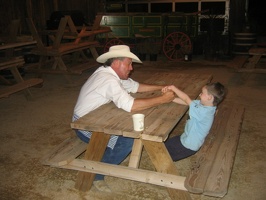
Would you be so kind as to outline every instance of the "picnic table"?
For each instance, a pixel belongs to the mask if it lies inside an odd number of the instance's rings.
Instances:
[[[34,45],[36,44],[36,41],[25,41],[23,42],[14,42],[6,43],[2,45],[0,45],[0,51],[4,51],[5,55],[3,58],[0,58],[0,71],[2,71],[6,70],[10,71],[16,82],[17,83],[13,84],[7,79],[2,75],[0,75],[0,81],[6,85],[5,87],[0,89],[0,98],[7,97],[12,94],[20,91],[23,90],[27,99],[31,99],[32,95],[29,89],[28,88],[42,83],[43,81],[42,79],[38,78],[32,78],[25,80],[23,78],[20,73],[18,69],[19,68],[23,66],[25,62],[23,57],[20,56],[16,57],[13,53],[14,49],[27,46]]]
[[[40,74],[44,73],[63,74],[81,74],[85,70],[92,67],[88,61],[88,59],[84,53],[84,50],[89,49],[95,60],[99,56],[95,48],[100,44],[95,39],[96,35],[110,32],[111,30],[108,28],[101,29],[100,25],[101,15],[97,15],[92,28],[89,32],[84,25],[79,33],[73,21],[70,16],[66,16],[61,18],[59,25],[57,30],[50,30],[42,31],[43,34],[46,34],[52,43],[46,47],[41,39],[39,35],[40,35],[35,26],[32,18],[27,18],[28,24],[33,37],[37,42],[37,47],[31,51],[34,54],[40,56],[40,58],[37,69],[31,69],[31,71],[36,72]],[[72,55],[72,61],[77,61],[80,57],[83,62],[80,64],[71,67],[67,65],[63,56],[67,55]],[[47,69],[45,66],[49,61],[53,61],[52,67]]]
[[[77,170],[79,171],[76,184],[76,188],[83,191],[89,190],[92,185],[94,179],[95,173],[109,175],[127,179],[159,185],[167,187],[170,195],[173,199],[190,199],[190,195],[184,185],[185,177],[181,177],[164,144],[164,142],[167,138],[172,130],[188,110],[188,106],[179,105],[175,103],[164,104],[156,107],[144,110],[141,113],[145,114],[145,130],[138,132],[133,130],[132,114],[116,107],[113,103],[109,103],[100,107],[71,124],[72,129],[79,129],[93,131],[92,137],[87,147],[84,159],[75,159],[70,162],[58,162],[58,167]],[[211,80],[212,76],[208,75],[167,73],[159,73],[154,75],[144,83],[165,85],[174,84],[184,91],[192,98],[197,98],[203,86]],[[101,159],[109,139],[112,134],[134,138],[134,143],[128,167],[107,164],[99,162]],[[139,164],[143,146],[150,157],[152,162],[158,172],[138,169]],[[160,91],[156,92],[140,93],[133,95],[138,98],[148,98],[160,95]]]

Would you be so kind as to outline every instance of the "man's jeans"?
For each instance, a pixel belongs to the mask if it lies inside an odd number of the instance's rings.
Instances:
[[[133,138],[123,137],[124,136],[119,136],[117,141],[113,149],[112,149],[108,147],[106,149],[102,159],[101,162],[112,164],[120,164],[129,154],[131,152],[134,140]],[[76,133],[79,138],[84,142],[88,143],[90,140],[91,139],[87,137],[77,130],[76,129]],[[101,175],[97,174],[95,178],[95,180],[102,180],[104,179],[104,175]]]

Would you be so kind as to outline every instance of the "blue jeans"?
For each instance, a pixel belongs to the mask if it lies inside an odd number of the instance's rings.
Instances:
[[[102,159],[101,162],[112,164],[120,164],[130,153],[131,152],[134,140],[133,138],[129,138],[121,136],[119,136],[117,141],[113,149],[112,149],[108,147],[106,149]],[[77,130],[75,130],[78,137],[84,142],[89,143],[90,139]],[[95,178],[95,180],[102,180],[104,179],[104,175],[97,174]]]
[[[173,161],[177,161],[188,157],[193,155],[197,152],[189,149],[188,149],[182,145],[180,138],[180,135],[179,135],[171,138],[169,138],[165,141],[165,145]]]

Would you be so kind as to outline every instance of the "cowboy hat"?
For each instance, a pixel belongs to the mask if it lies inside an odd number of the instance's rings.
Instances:
[[[101,63],[105,63],[108,59],[112,58],[121,57],[126,57],[131,58],[133,62],[142,63],[138,57],[134,54],[130,52],[130,48],[126,45],[114,45],[116,46],[111,46],[109,49],[109,51],[103,54],[96,59],[97,62]]]

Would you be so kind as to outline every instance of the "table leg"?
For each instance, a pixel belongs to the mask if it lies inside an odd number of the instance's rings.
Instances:
[[[155,167],[158,172],[176,175],[179,175],[178,171],[165,146],[163,142],[156,142],[152,141],[142,140],[143,145]],[[171,199],[176,200],[191,200],[190,194],[186,191],[179,190],[170,188],[167,188]]]
[[[15,79],[17,83],[23,82],[24,80],[20,74],[18,70],[17,66],[13,66],[15,67],[10,68],[11,73],[13,74],[14,78]],[[31,100],[32,100],[32,95],[29,89],[27,87],[24,91],[24,92],[26,99]]]
[[[110,139],[110,135],[109,134],[105,134],[101,132],[93,132],[92,136],[86,150],[84,158],[86,160],[101,161],[101,160],[103,156],[109,140]],[[95,174],[91,173],[83,172],[79,171],[78,173],[77,180],[75,186],[75,188],[79,190],[84,192],[88,191],[91,187],[93,183],[95,176]]]
[[[140,160],[143,147],[143,145],[141,139],[134,139],[134,142],[132,150],[130,157],[129,164],[128,166],[130,167],[137,168],[139,167],[139,164]]]

